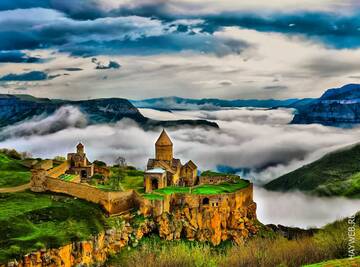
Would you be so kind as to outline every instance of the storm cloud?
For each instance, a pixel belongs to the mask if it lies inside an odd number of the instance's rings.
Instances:
[[[39,81],[46,80],[50,78],[56,78],[54,77],[49,77],[47,73],[42,71],[33,71],[29,72],[16,74],[14,73],[7,74],[1,77],[0,76],[0,81]]]

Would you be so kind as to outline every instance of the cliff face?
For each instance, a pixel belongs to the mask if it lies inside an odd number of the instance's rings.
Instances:
[[[174,240],[184,238],[189,240],[206,241],[210,242],[214,245],[218,245],[221,241],[232,240],[238,244],[242,244],[249,237],[257,233],[258,229],[256,225],[256,204],[252,203],[249,207],[235,210],[231,210],[230,205],[224,204],[218,208],[205,207],[200,210],[197,208],[190,208],[187,206],[177,209],[170,213],[164,213],[156,218],[160,237],[161,237],[167,240]]]
[[[20,259],[11,261],[7,264],[0,265],[0,267],[46,267],[44,266],[59,267],[86,266],[101,266],[107,259],[110,254],[117,253],[124,247],[128,245],[134,245],[145,235],[153,231],[156,225],[150,220],[146,220],[134,227],[127,223],[123,222],[121,226],[107,230],[97,235],[86,241],[76,242],[57,248],[45,249],[25,255]]]
[[[256,223],[256,204],[253,203],[246,208],[242,208],[231,212],[231,207],[225,204],[218,208],[204,208],[201,210],[185,206],[169,213],[165,213],[155,218],[150,217],[144,218],[138,222],[135,220],[123,221],[118,225],[96,235],[86,241],[74,242],[58,248],[45,249],[25,255],[19,259],[11,261],[7,264],[0,265],[0,267],[39,267],[52,266],[57,267],[86,266],[100,266],[107,260],[108,256],[118,252],[126,246],[136,246],[140,239],[151,233],[159,233],[160,237],[169,240],[176,240],[181,238],[185,238],[189,240],[206,241],[216,245],[225,240],[232,240],[237,244],[241,244],[251,236],[256,234],[258,230]]]
[[[350,84],[343,87],[328,90],[318,99],[312,101],[308,104],[298,108],[298,113],[293,117],[292,123],[297,124],[304,124],[317,123],[331,126],[350,127],[354,124],[360,124],[360,85],[356,84]]]

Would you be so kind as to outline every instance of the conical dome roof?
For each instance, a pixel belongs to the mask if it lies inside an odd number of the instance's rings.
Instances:
[[[161,146],[168,146],[173,145],[168,135],[165,130],[163,130],[160,135],[158,139],[155,144]]]
[[[80,141],[79,144],[78,143],[77,148],[83,148],[84,146]]]

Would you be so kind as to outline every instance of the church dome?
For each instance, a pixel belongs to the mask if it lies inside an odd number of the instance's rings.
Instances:
[[[172,142],[169,137],[165,130],[163,130],[155,144],[158,146],[171,146],[173,145]]]
[[[77,148],[84,148],[84,145],[80,142],[77,146]]]

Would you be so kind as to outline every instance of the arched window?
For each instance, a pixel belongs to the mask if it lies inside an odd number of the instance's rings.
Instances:
[[[152,178],[151,182],[152,184],[152,190],[154,190],[158,189],[158,182],[157,178]]]
[[[209,198],[204,198],[202,201],[203,206],[204,205],[208,205],[209,203]]]

